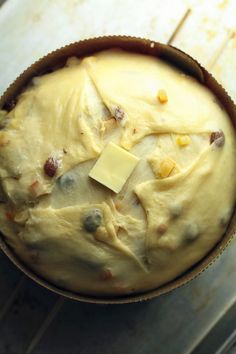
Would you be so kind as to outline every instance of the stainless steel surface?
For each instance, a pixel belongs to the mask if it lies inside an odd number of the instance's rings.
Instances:
[[[236,352],[236,329],[235,329],[223,344],[217,351],[216,354],[235,354]]]
[[[210,353],[223,354],[227,354],[233,347],[236,342],[236,302],[226,311],[222,315],[215,324],[210,332],[205,334],[206,335],[195,349],[192,354],[206,354]]]
[[[197,354],[228,353],[232,354],[235,349],[233,332],[236,326],[236,268],[235,264],[236,248],[235,238],[221,257],[199,277],[187,285],[169,294],[148,302],[121,306],[98,306],[83,304],[61,299],[38,286],[27,279],[0,253],[0,354],[47,354],[51,353],[88,354],[183,354],[192,353]],[[72,41],[88,37],[106,34],[127,34],[152,38],[164,42],[168,41],[193,55],[215,75],[236,100],[236,49],[235,24],[236,0],[164,0],[125,0],[40,0],[7,0],[0,8],[0,93],[26,67],[35,60],[49,51]]]

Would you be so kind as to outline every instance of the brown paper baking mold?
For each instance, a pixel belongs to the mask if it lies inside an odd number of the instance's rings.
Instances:
[[[14,105],[18,96],[34,77],[53,71],[65,65],[67,58],[71,56],[84,57],[99,51],[111,48],[120,48],[125,50],[154,56],[169,62],[195,78],[211,90],[217,97],[219,101],[227,112],[236,130],[236,107],[227,93],[223,88],[212,76],[209,72],[205,69],[194,59],[180,50],[172,46],[163,44],[146,39],[126,36],[108,36],[89,39],[73,43],[52,52],[37,61],[28,68],[9,86],[0,99],[0,109],[11,109]],[[39,284],[58,294],[75,300],[94,303],[107,304],[119,304],[137,302],[153,298],[169,292],[189,282],[209,267],[221,254],[228,245],[232,239],[236,229],[236,209],[228,226],[226,231],[220,240],[205,257],[196,264],[175,279],[162,286],[144,293],[134,294],[116,297],[98,297],[89,295],[85,295],[62,289],[45,280],[40,276],[36,274],[27,266],[22,262],[4,240],[4,236],[0,234],[0,246],[2,250],[15,265],[24,273]]]

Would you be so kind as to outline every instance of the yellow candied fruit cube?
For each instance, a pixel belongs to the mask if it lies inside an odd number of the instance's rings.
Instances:
[[[176,140],[178,145],[182,147],[185,146],[189,145],[190,143],[190,137],[187,135],[181,135],[183,136],[178,136]]]
[[[159,174],[161,178],[165,178],[169,176],[176,166],[176,163],[172,160],[170,158],[166,158],[160,163],[159,170]]]
[[[168,102],[168,98],[167,94],[165,90],[159,90],[158,93],[157,97],[160,103],[164,103]]]

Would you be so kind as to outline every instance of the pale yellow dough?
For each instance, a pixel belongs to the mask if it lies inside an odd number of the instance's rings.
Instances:
[[[212,93],[205,87],[169,64],[153,57],[115,50],[105,51],[83,59],[70,58],[65,67],[47,75],[34,78],[32,84],[20,95],[16,107],[7,115],[1,111],[1,119],[6,119],[6,125],[0,132],[0,228],[7,241],[21,259],[44,278],[60,287],[85,294],[106,295],[128,294],[155,288],[175,278],[201,259],[217,242],[223,234],[233,210],[236,192],[235,134],[229,118]],[[109,189],[89,177],[89,173],[108,142],[112,142],[127,150],[140,160],[120,192],[116,194]],[[85,220],[92,210],[98,210],[101,216],[100,224],[94,231],[88,231],[85,226]],[[54,176],[48,176],[43,169],[47,158],[53,158],[57,163],[57,168]],[[222,147],[210,142],[211,132],[224,131],[225,141]],[[165,92],[167,100],[158,100],[158,92]]]

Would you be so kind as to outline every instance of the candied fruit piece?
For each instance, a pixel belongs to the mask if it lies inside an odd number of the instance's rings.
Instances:
[[[166,232],[168,228],[169,227],[165,224],[164,223],[160,224],[157,228],[157,231],[159,235],[164,235]]]
[[[159,90],[158,93],[157,97],[160,103],[164,103],[168,102],[168,98],[167,94],[165,90]]]
[[[7,219],[7,220],[12,221],[14,221],[15,217],[15,212],[11,211],[9,211],[5,213],[5,215]]]
[[[40,185],[39,181],[35,180],[37,181],[35,181],[29,186],[29,190],[31,194],[35,197],[37,197],[39,192]]]
[[[160,163],[159,170],[159,174],[161,178],[165,178],[169,176],[176,166],[176,163],[172,160],[170,158],[166,158]]]
[[[176,140],[177,144],[181,147],[184,147],[190,144],[190,137],[187,135],[181,135],[179,136],[178,136]]]

